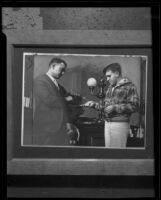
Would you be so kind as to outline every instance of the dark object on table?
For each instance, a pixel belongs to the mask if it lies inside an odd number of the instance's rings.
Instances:
[[[81,117],[79,117],[75,124],[78,128],[80,132],[80,137],[79,144],[77,145],[84,146],[105,146],[104,141],[104,123],[99,123],[97,122],[97,118],[93,118]]]
[[[76,122],[78,124],[100,124],[97,118],[93,118],[83,117],[79,117]],[[104,121],[101,121],[101,124],[104,124]]]

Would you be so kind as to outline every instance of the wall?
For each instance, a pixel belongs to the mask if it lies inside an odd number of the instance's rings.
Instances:
[[[2,19],[3,29],[17,29],[54,30],[62,30],[66,29],[71,30],[95,30],[93,29],[100,30],[151,30],[151,12],[150,8],[146,7],[132,8],[134,7],[128,8],[129,7],[122,8],[115,8],[3,8],[2,12],[3,14]]]
[[[80,29],[78,30],[86,29],[109,30],[127,30],[125,29],[132,30],[146,30],[150,29],[151,24],[150,17],[150,9],[148,8],[119,8],[115,7],[117,8],[53,8],[55,9],[51,8],[45,9],[47,8],[41,8],[40,13],[40,14],[43,18],[44,26],[43,24],[44,29]]]

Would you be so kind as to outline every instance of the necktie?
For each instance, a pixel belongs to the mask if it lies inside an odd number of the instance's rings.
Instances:
[[[54,82],[57,88],[59,89],[59,87],[57,82],[54,78]]]

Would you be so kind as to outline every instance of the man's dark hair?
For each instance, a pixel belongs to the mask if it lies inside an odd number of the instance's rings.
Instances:
[[[121,69],[121,65],[118,63],[113,63],[108,65],[103,69],[103,73],[104,75],[107,71],[118,72],[119,72],[119,75],[123,74],[122,73]]]
[[[50,66],[50,65],[54,63],[57,64],[63,63],[65,66],[66,67],[67,67],[67,63],[62,59],[58,58],[52,58],[52,59],[49,64],[49,68]]]

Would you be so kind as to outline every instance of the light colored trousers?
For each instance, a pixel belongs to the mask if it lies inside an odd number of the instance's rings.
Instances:
[[[128,122],[109,122],[105,121],[105,132],[104,130],[105,136],[105,147],[114,148],[125,148],[126,146],[127,140],[130,130],[130,126]]]

